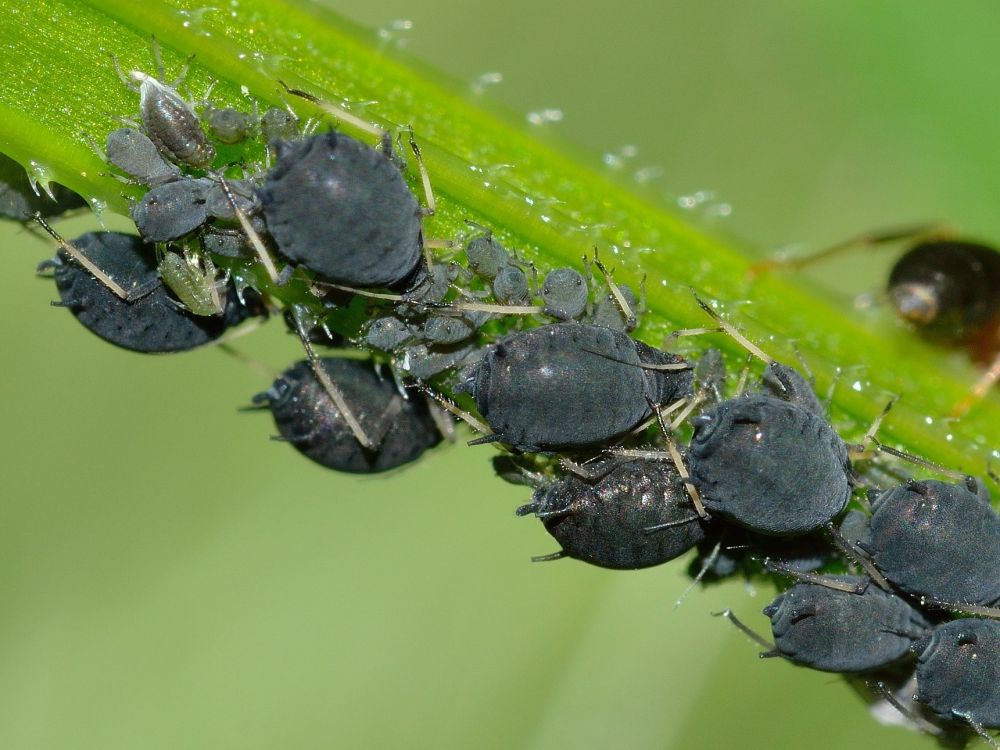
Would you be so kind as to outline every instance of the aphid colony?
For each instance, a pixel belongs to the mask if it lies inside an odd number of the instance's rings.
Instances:
[[[413,460],[452,432],[452,414],[463,418],[482,434],[474,443],[497,442],[505,451],[493,461],[498,475],[533,488],[531,500],[516,513],[537,516],[561,549],[538,560],[569,557],[607,568],[630,569],[659,565],[696,548],[696,582],[761,569],[796,581],[763,610],[772,623],[773,645],[727,614],[776,656],[816,669],[871,677],[891,702],[933,733],[953,735],[1000,727],[1000,623],[995,619],[1000,601],[1000,519],[979,482],[911,481],[854,498],[859,481],[847,445],[831,426],[808,381],[791,368],[772,360],[699,299],[714,323],[767,365],[760,386],[727,396],[725,368],[717,351],[710,350],[696,362],[632,338],[643,296],[616,281],[596,256],[581,269],[557,268],[539,278],[534,267],[503,246],[487,227],[473,226],[462,250],[434,248],[424,235],[423,218],[434,211],[434,197],[411,132],[408,139],[424,186],[424,207],[407,185],[392,134],[369,128],[377,148],[338,132],[315,132],[282,108],[261,115],[184,101],[174,85],[137,71],[121,77],[140,94],[140,122],[108,134],[104,154],[123,180],[149,188],[131,208],[139,236],[102,232],[63,241],[35,209],[24,208],[59,241],[58,256],[39,267],[53,272],[60,300],[86,328],[115,345],[141,352],[178,351],[225,340],[234,325],[280,312],[307,354],[252,400],[271,412],[281,437],[315,462],[344,472],[382,472]],[[218,146],[254,140],[267,146],[263,163],[217,165]],[[366,361],[336,355],[346,338],[370,353]],[[299,303],[279,307],[271,295],[278,286]],[[825,575],[816,571],[846,568],[847,574]],[[441,392],[465,398],[466,409]]]

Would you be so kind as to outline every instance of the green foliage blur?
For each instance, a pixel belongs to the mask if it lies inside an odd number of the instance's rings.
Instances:
[[[498,748],[903,748],[932,746],[929,739],[874,723],[855,694],[838,679],[756,657],[756,647],[708,613],[729,606],[755,624],[771,593],[734,584],[692,593],[676,611],[687,561],[637,573],[612,573],[569,561],[532,565],[528,557],[556,549],[536,521],[512,516],[527,494],[490,476],[490,448],[444,447],[404,472],[362,479],[331,474],[267,438],[273,431],[268,414],[238,412],[270,379],[218,350],[147,358],[114,349],[84,332],[66,312],[48,307],[53,285],[30,277],[51,246],[15,227],[2,227],[7,265],[0,279],[0,345],[5,356],[3,443],[4,500],[0,504],[0,747],[14,750],[333,747]],[[501,72],[504,81],[480,94],[485,105],[516,113],[560,109],[564,120],[535,127],[543,138],[566,139],[596,167],[630,178],[640,169],[641,186],[713,230],[749,238],[765,253],[792,241],[816,247],[866,229],[918,220],[946,219],[972,235],[1000,242],[997,67],[1000,9],[992,2],[937,3],[932,0],[803,3],[798,0],[580,3],[372,0],[362,5],[327,0],[333,9],[386,32],[386,54],[412,54],[471,85],[481,73]],[[893,254],[848,257],[814,272],[842,288],[846,305],[857,292],[875,290]],[[300,356],[297,343],[276,322],[234,344],[276,372]],[[601,163],[628,144],[638,151],[619,168]],[[60,226],[69,235],[94,226],[85,216]],[[414,21],[410,31],[392,27],[394,18]]]

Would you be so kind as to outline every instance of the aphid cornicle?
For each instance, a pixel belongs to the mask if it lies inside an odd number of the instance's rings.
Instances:
[[[281,253],[330,282],[358,287],[412,287],[424,266],[421,227],[422,210],[399,169],[387,155],[341,133],[327,132],[297,141],[276,141],[277,160],[260,189],[261,206],[269,231]]]
[[[577,323],[559,323],[512,333],[487,349],[478,363],[465,373],[460,389],[470,393],[494,434],[477,442],[498,440],[520,451],[573,450],[603,444],[629,431],[652,414],[649,403],[666,404],[689,394],[693,375],[682,357],[654,349],[617,330]]]

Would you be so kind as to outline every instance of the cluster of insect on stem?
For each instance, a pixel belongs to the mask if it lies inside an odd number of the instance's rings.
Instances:
[[[816,669],[871,677],[873,690],[925,731],[947,738],[1000,727],[1000,694],[971,690],[1000,673],[997,622],[1000,522],[982,483],[921,462],[954,481],[910,480],[877,487],[854,464],[912,456],[883,447],[876,436],[888,407],[854,447],[837,434],[807,377],[773,358],[696,294],[707,326],[676,332],[659,348],[632,337],[643,309],[643,291],[618,282],[593,248],[580,266],[540,271],[500,241],[498,228],[472,223],[459,238],[431,238],[424,220],[437,210],[431,181],[413,129],[385,130],[304,91],[283,87],[285,97],[307,101],[327,118],[364,134],[365,142],[330,128],[323,118],[303,124],[289,107],[239,111],[181,95],[182,78],[167,84],[154,43],[158,75],[116,68],[124,86],[138,94],[139,119],[107,134],[100,153],[119,178],[145,189],[130,208],[137,234],[93,233],[66,241],[37,209],[30,217],[57,241],[58,255],[42,266],[54,275],[61,303],[89,330],[114,344],[141,352],[167,352],[227,342],[249,320],[282,319],[299,340],[304,355],[251,400],[271,412],[282,439],[315,462],[336,470],[369,473],[405,465],[454,432],[457,417],[479,434],[472,444],[495,444],[494,469],[505,479],[532,487],[531,500],[516,513],[538,518],[560,547],[537,562],[569,558],[616,570],[660,565],[694,550],[693,583],[765,571],[788,587],[764,612],[772,619],[773,645],[727,610],[724,614],[773,654]],[[764,365],[759,387],[744,366],[734,393],[724,362],[715,349],[681,348],[681,341],[722,334]],[[898,305],[930,326],[929,307],[949,304],[942,291],[908,282]],[[245,142],[263,148],[264,159],[220,163],[221,147]],[[966,527],[981,530],[956,575],[955,545]],[[337,356],[348,346],[365,350],[367,361]],[[966,243],[961,249],[987,269],[990,262]],[[917,530],[899,521],[924,514]],[[874,244],[900,238],[890,233],[871,237]]]

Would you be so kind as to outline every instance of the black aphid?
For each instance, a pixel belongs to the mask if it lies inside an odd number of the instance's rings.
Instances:
[[[563,321],[575,319],[582,315],[587,305],[589,298],[589,290],[587,282],[583,275],[571,268],[555,268],[546,275],[542,285],[541,294],[546,314]]]
[[[208,193],[213,187],[213,182],[206,178],[193,179],[185,178],[156,186],[148,191],[139,202],[133,205],[131,211],[132,218],[144,239],[151,242],[167,242],[189,234],[208,221]]]
[[[1000,603],[1000,517],[990,503],[982,484],[971,479],[965,484],[953,484],[934,480],[914,481],[871,495],[873,515],[870,520],[870,538],[861,545],[871,556],[878,570],[897,587],[912,594],[951,604],[990,606]]]
[[[974,618],[964,618],[942,624],[916,646],[918,655],[916,700],[925,706],[943,722],[966,722],[988,728],[1000,728],[1000,621]]]
[[[367,434],[377,444],[371,451],[362,446],[320,382],[308,361],[300,361],[284,372],[267,391],[254,397],[254,402],[269,406],[280,434],[299,451],[317,463],[335,470],[356,473],[371,473],[389,470],[414,460],[442,439],[424,399],[407,399],[400,395],[391,378],[382,378],[371,362],[325,357],[318,360]]]
[[[845,444],[824,419],[821,406],[807,381],[792,369],[771,360],[708,307],[699,302],[736,339],[769,364],[763,386],[773,392],[742,396],[725,401],[693,419],[694,432],[688,453],[692,479],[701,494],[706,509],[752,531],[768,535],[789,536],[812,532],[827,524],[844,509],[853,489],[853,473]]]
[[[512,262],[509,254],[500,242],[494,238],[490,231],[484,235],[476,237],[470,241],[466,247],[466,255],[469,269],[482,278],[492,280],[506,267]]]
[[[228,144],[238,143],[250,137],[254,132],[256,123],[254,115],[234,108],[216,108],[208,105],[203,114],[205,123],[212,136],[221,143]]]
[[[728,401],[692,420],[695,430],[689,453],[692,478],[709,512],[722,515],[752,531],[779,536],[808,533],[826,524],[843,510],[851,494],[851,468],[846,449],[840,439],[823,419],[795,404],[768,395],[752,395]]]
[[[169,85],[163,82],[165,75],[158,43],[154,37],[151,46],[160,80],[140,71],[133,71],[127,76],[121,69],[116,58],[112,56],[112,60],[119,76],[125,85],[140,95],[140,117],[146,134],[164,156],[172,162],[198,168],[208,167],[215,158],[215,148],[202,129],[200,120],[194,110],[179,94],[176,89],[187,74],[187,65],[182,71],[179,77]]]
[[[130,297],[125,300],[61,249],[56,258],[41,265],[39,269],[52,268],[61,301],[85,327],[112,344],[135,351],[148,353],[181,351],[194,348],[219,338],[227,329],[259,311],[242,304],[232,286],[227,284],[223,292],[223,315],[206,317],[193,315],[169,294],[158,273],[155,253],[138,236],[105,232],[85,234],[72,241],[72,246]]]
[[[576,323],[559,323],[510,334],[488,348],[479,363],[467,372],[461,388],[471,394],[494,434],[480,441],[498,440],[523,451],[575,449],[604,444],[628,432],[651,415],[650,401],[661,405],[688,395],[693,376],[681,357],[654,349],[618,330]]]
[[[121,170],[134,180],[142,184],[152,187],[180,179],[183,175],[178,167],[165,159],[155,144],[144,133],[132,128],[121,128],[109,133],[106,141],[105,156],[107,162]]]
[[[907,656],[914,642],[924,636],[929,626],[924,616],[906,601],[870,584],[861,593],[839,590],[822,585],[802,582],[794,585],[780,595],[762,611],[770,620],[775,643],[775,651],[766,655],[784,657],[798,664],[825,671],[843,673],[863,673],[882,667]],[[861,579],[854,576],[833,576],[830,580],[860,589]]]
[[[328,132],[297,141],[276,142],[277,161],[264,181],[260,196],[267,227],[281,253],[330,282],[358,287],[391,287],[411,285],[423,266],[421,224],[423,212],[391,157],[341,133]]]
[[[606,568],[619,569],[635,569],[658,565],[680,556],[705,538],[706,523],[694,512],[677,469],[668,462],[634,460],[609,462],[606,466],[593,467],[594,479],[586,479],[571,473],[536,489],[531,502],[518,510],[518,515],[535,514],[562,547],[558,557],[567,556]]]

